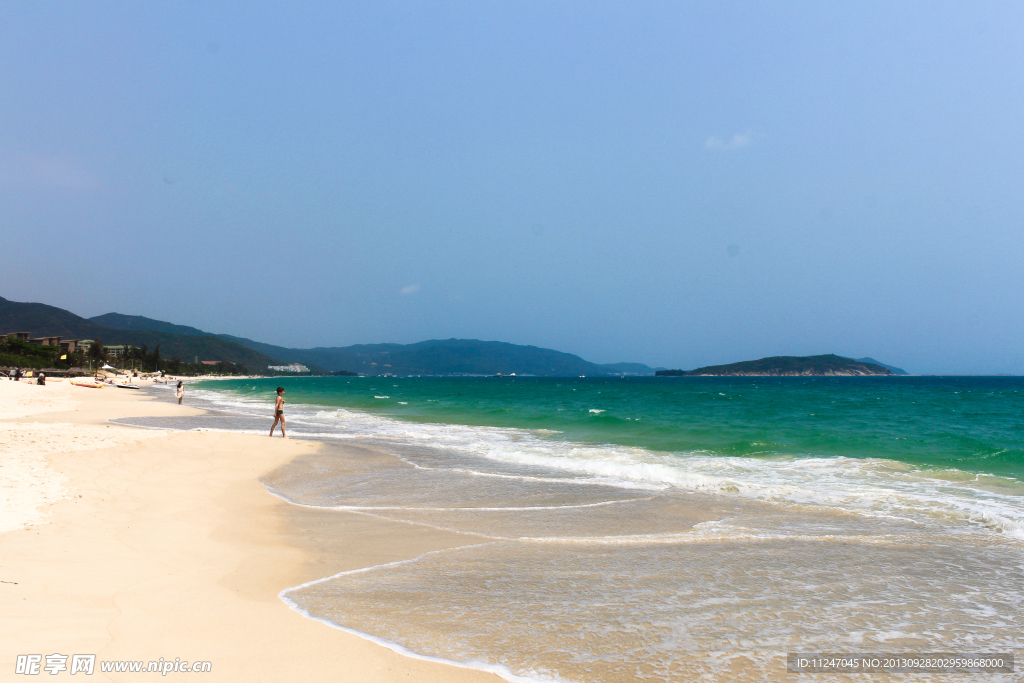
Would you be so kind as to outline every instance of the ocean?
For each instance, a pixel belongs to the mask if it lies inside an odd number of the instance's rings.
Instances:
[[[202,382],[188,386],[187,403],[212,411],[202,417],[124,420],[140,426],[267,432],[275,386],[285,386],[289,436],[322,440],[327,446],[264,477],[268,490],[296,504],[352,511],[466,534],[466,546],[288,588],[280,596],[298,611],[408,653],[495,671],[510,680],[604,681],[759,680],[784,676],[785,652],[997,652],[1024,647],[1024,377],[570,378],[360,378],[299,378]],[[359,465],[330,446],[355,443],[387,455]],[[174,388],[151,389],[168,400]]]

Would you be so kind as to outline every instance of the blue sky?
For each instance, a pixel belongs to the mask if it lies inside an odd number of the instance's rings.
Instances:
[[[867,355],[922,373],[1024,373],[1021,264],[1024,260],[1024,5],[1017,3],[592,3],[8,3],[0,8],[0,286],[6,299],[52,303],[86,316],[117,310],[286,345],[309,346],[465,337],[533,344],[573,352],[595,362],[636,361],[681,368],[781,354]]]

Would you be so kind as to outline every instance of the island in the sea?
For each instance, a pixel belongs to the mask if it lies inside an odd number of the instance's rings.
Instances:
[[[656,376],[865,376],[907,374],[897,368],[891,368],[865,359],[856,360],[832,354],[800,357],[788,356],[778,356],[723,365],[701,367],[691,371],[677,370],[663,370],[655,372]]]

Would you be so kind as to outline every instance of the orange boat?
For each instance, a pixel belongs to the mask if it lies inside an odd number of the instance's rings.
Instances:
[[[75,386],[78,386],[90,388],[103,388],[104,384],[103,383],[89,382],[76,381],[72,380],[70,383]]]

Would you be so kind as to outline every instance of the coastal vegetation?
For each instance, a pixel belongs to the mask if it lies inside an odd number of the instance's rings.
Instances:
[[[177,357],[195,366],[204,360],[215,360],[256,369],[280,364],[280,360],[232,341],[213,335],[199,336],[159,330],[121,329],[104,325],[59,308],[39,303],[14,302],[0,297],[0,334],[15,332],[27,332],[32,336],[59,335],[66,339],[102,339],[107,346],[128,346],[151,349],[159,347],[164,357]]]
[[[64,366],[69,367],[60,358],[60,347],[38,345],[5,336],[0,338],[0,366],[38,369]]]
[[[193,376],[210,375],[247,375],[251,372],[245,365],[226,362],[219,362],[215,364],[187,363],[175,356],[170,359],[162,361],[161,370],[168,374]],[[262,375],[268,373],[261,371],[256,373]]]
[[[1,336],[0,341],[0,366],[27,369],[44,369],[85,371],[89,369],[95,370],[109,363],[118,369],[130,369],[142,372],[162,371],[175,375],[245,375],[250,373],[245,365],[224,361],[211,364],[183,362],[180,357],[162,358],[159,344],[152,351],[144,344],[140,347],[125,345],[115,358],[99,339],[92,341],[87,348],[79,348],[72,352],[62,353],[60,347],[37,344],[20,340],[10,336]]]

